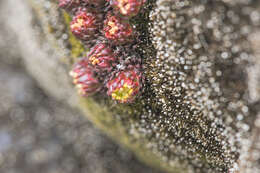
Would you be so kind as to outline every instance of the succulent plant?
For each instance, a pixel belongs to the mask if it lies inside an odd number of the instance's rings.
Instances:
[[[70,10],[80,4],[80,0],[59,0],[59,7],[64,8],[62,9]]]
[[[104,34],[107,39],[113,41],[114,44],[122,44],[130,42],[133,40],[134,33],[133,29],[130,24],[126,21],[119,17],[114,15],[108,14],[104,23]]]
[[[94,5],[95,7],[99,7],[104,5],[105,4],[105,0],[81,0],[81,1],[86,3],[90,5]]]
[[[145,1],[146,0],[112,0],[112,4],[114,8],[114,11],[118,12],[122,15],[128,17],[132,17],[138,14],[141,8]]]
[[[98,91],[105,91],[106,87],[108,88],[107,94],[119,102],[124,103],[133,101],[140,89],[142,76],[140,72],[141,66],[141,60],[140,56],[134,56],[136,53],[133,42],[136,36],[128,18],[136,15],[143,4],[144,0],[118,0],[114,1],[104,0],[80,0],[78,1],[60,0],[60,6],[68,10],[73,15],[73,19],[70,24],[71,32],[79,39],[83,42],[86,47],[91,47],[90,51],[85,58],[79,60],[74,66],[71,74],[74,79],[74,83],[79,90],[79,93],[84,96],[88,96],[97,92]],[[122,16],[118,14],[122,12]]]
[[[91,95],[95,93],[101,89],[101,85],[97,78],[96,77],[93,69],[89,64],[88,59],[84,58],[83,57],[80,61],[75,64],[70,74],[73,78],[74,79],[73,82],[76,86],[78,89],[79,94],[80,94],[83,96],[87,96]]]
[[[94,37],[97,32],[99,28],[99,16],[93,12],[89,11],[88,10],[84,8],[80,8],[76,13],[76,14],[73,18],[72,22],[71,22],[70,26],[72,33],[80,39],[83,40],[88,40]]]
[[[116,67],[117,60],[116,56],[112,49],[108,44],[102,43],[98,43],[93,47],[87,56],[88,59],[90,64],[91,65],[98,71],[103,71],[110,72],[115,65]]]
[[[113,100],[115,100],[121,103],[129,103],[133,101],[136,96],[139,92],[141,87],[141,75],[138,69],[132,69],[130,70],[122,71],[118,73],[117,73],[116,77],[109,81],[106,86],[107,86],[108,92],[107,90],[107,94],[111,96]]]

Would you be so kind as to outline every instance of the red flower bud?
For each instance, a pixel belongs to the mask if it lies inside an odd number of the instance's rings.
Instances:
[[[100,44],[95,45],[91,50],[87,56],[90,64],[98,70],[110,72],[115,65],[116,67],[116,63],[117,59],[116,56],[113,52],[113,51],[108,45],[103,43],[98,43]]]
[[[82,95],[84,96],[88,96],[95,93],[100,90],[102,86],[100,84],[94,73],[93,67],[89,66],[88,61],[85,57],[84,59],[82,59],[77,63],[74,66],[70,74],[73,78],[74,79],[73,82],[76,86],[78,88],[78,92]]]
[[[59,7],[64,8],[62,9],[70,10],[75,7],[79,5],[80,4],[80,0],[59,0]]]
[[[119,11],[123,16],[132,17],[136,15],[137,15],[145,1],[146,0],[112,0],[112,4],[115,10],[115,11]]]
[[[104,5],[105,1],[106,0],[81,0],[81,1],[86,3],[90,5],[94,5],[96,7]]]
[[[89,40],[89,39],[94,37],[97,32],[97,31],[99,28],[99,18],[96,14],[91,12],[87,12],[86,10],[79,10],[73,18],[72,22],[71,22],[70,26],[72,33],[80,39],[83,40]]]
[[[114,44],[122,44],[133,40],[133,33],[134,35],[133,29],[129,23],[116,16],[112,15],[108,15],[106,21],[105,19],[104,28],[104,34],[107,39],[113,41]]]
[[[136,69],[131,69],[133,70],[121,71],[119,72],[114,79],[110,80],[106,85],[108,89],[107,94],[112,97],[112,99],[117,101],[121,103],[128,103],[132,102],[137,94],[138,94],[141,87],[141,76],[140,72]]]

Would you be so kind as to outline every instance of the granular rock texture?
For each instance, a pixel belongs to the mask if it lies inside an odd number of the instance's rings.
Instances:
[[[156,132],[157,136],[162,136],[166,142],[168,140],[171,142],[163,146],[161,153],[168,155],[169,161],[179,155],[179,160],[183,159],[196,167],[203,167],[207,169],[224,172],[231,170],[239,156],[240,150],[243,143],[243,138],[247,138],[250,127],[247,123],[251,124],[255,117],[248,107],[247,84],[247,75],[246,71],[249,65],[253,63],[254,58],[247,38],[250,32],[254,31],[254,26],[259,26],[259,21],[253,17],[253,13],[257,13],[256,9],[252,8],[259,6],[259,2],[251,1],[183,1],[157,0],[155,9],[151,14],[152,25],[151,30],[153,37],[153,43],[157,52],[156,58],[152,60],[147,60],[147,77],[151,85],[152,90],[155,95],[155,102],[161,108],[162,118],[156,120],[159,126],[164,127],[161,133]]]

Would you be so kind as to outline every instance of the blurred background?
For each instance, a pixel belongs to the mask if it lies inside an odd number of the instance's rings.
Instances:
[[[0,173],[158,173],[160,172],[146,166],[137,160],[130,152],[122,148],[102,134],[84,117],[80,113],[57,101],[43,91],[41,87],[29,74],[24,67],[21,50],[18,44],[17,36],[9,27],[9,8],[18,8],[16,7],[10,7],[9,0],[0,0]],[[16,15],[20,15],[18,10]]]

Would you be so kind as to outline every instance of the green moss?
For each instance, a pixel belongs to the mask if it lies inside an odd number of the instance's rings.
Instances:
[[[117,141],[124,147],[126,147],[135,152],[138,158],[147,164],[157,168],[163,169],[169,172],[179,173],[183,173],[187,172],[187,168],[182,167],[182,168],[178,165],[174,166],[170,166],[167,162],[163,161],[161,157],[158,157],[144,145],[149,143],[149,141],[143,138],[139,140],[135,140],[140,136],[139,132],[134,133],[132,137],[129,134],[123,124],[119,121],[117,119],[114,112],[111,111],[111,107],[106,106],[108,105],[98,104],[93,98],[80,98],[80,109],[89,120],[93,122],[97,127],[106,132],[106,134],[116,141]],[[126,112],[130,111],[129,113],[135,108],[127,106],[121,104],[117,104],[113,108],[120,116],[132,116],[129,114],[125,114]],[[125,113],[123,114],[121,115],[121,113]],[[134,121],[134,119],[131,120]],[[128,122],[131,123],[133,122]]]
[[[71,48],[71,56],[73,59],[74,61],[74,59],[79,57],[83,55],[85,51],[86,52],[87,51],[84,47],[82,43],[75,37],[69,29],[68,30],[69,37],[69,41]],[[66,26],[69,26],[71,19],[70,15],[66,12],[63,12],[64,19]]]

